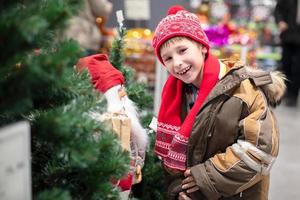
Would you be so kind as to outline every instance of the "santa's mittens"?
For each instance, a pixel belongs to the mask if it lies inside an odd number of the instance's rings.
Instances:
[[[91,75],[93,86],[98,90],[103,93],[104,93],[109,89],[114,86],[123,84],[125,81],[124,77],[121,72],[114,67],[109,61],[107,55],[103,54],[96,54],[86,57],[80,59],[80,60],[83,65],[88,68],[89,74]]]
[[[118,186],[121,190],[121,191],[125,191],[130,190],[133,182],[133,175],[130,173],[128,173],[127,176],[124,177],[119,181]]]

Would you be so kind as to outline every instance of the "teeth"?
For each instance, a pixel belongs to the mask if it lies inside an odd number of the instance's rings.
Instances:
[[[177,72],[177,74],[182,75],[186,73],[186,72],[190,70],[191,66],[189,66],[185,68],[179,72]]]

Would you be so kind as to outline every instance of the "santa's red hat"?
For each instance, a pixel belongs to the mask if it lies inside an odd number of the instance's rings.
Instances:
[[[81,64],[88,68],[90,74],[92,79],[92,82],[95,88],[101,92],[104,93],[109,89],[113,87],[114,86],[123,84],[125,80],[124,77],[120,71],[118,70],[113,66],[111,64],[108,59],[108,56],[104,54],[97,54],[86,57],[80,59]]]
[[[161,20],[156,28],[153,39],[152,44],[155,50],[155,52],[159,60],[163,63],[160,53],[160,49],[161,45],[169,39],[178,36],[184,36],[190,38],[204,45],[209,51],[209,41],[207,37],[200,24],[199,18],[194,14],[185,10],[182,6],[175,5],[169,8],[167,16]]]

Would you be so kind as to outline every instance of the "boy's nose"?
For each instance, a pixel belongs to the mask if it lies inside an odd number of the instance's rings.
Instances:
[[[174,60],[174,66],[177,67],[181,67],[183,63],[181,59],[177,57],[175,57]]]

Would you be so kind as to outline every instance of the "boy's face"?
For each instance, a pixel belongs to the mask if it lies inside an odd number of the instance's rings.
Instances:
[[[207,53],[207,49],[198,44],[187,39],[185,38],[175,42],[170,42],[169,45],[165,46],[161,48],[160,52],[163,62],[170,74],[171,74],[177,78],[188,84],[192,83],[199,88],[202,77],[202,70],[204,62],[205,54]]]

